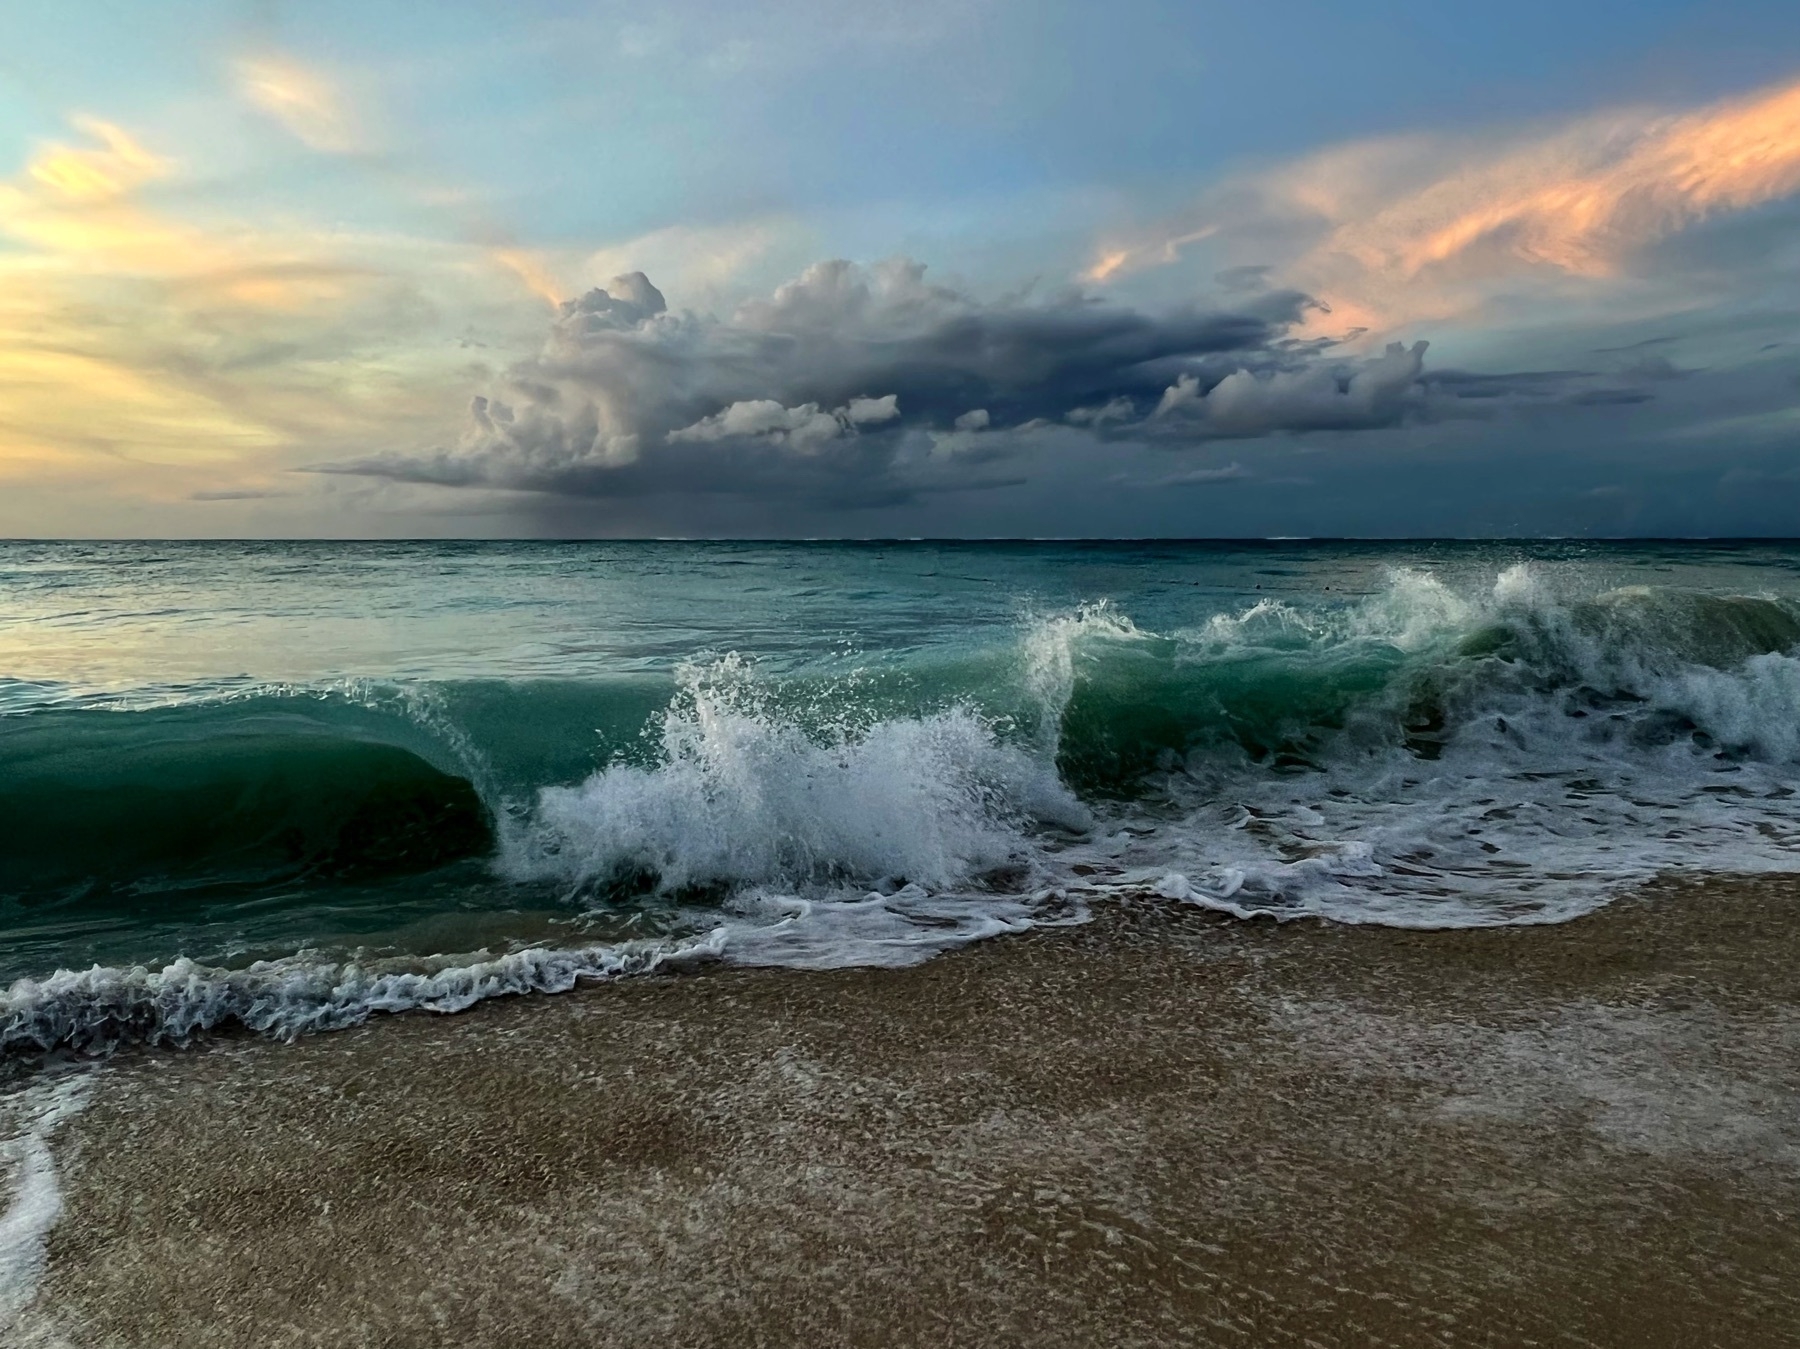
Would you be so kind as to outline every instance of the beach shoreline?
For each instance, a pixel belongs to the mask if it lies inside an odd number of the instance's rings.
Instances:
[[[905,970],[723,970],[619,980],[560,996],[494,1000],[456,1017],[400,1016],[291,1044],[222,1036],[189,1051],[131,1051],[94,1070],[85,1111],[60,1123],[53,1143],[62,1200],[36,1299],[11,1332],[20,1345],[1305,1344],[1789,1344],[1800,1328],[1800,879],[1718,877],[1660,884],[1569,924],[1441,932],[1230,920],[1161,901],[1106,901],[1087,925],[992,939]]]

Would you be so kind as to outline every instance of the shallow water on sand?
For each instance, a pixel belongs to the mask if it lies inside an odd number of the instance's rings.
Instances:
[[[1098,905],[1093,924],[977,945],[907,970],[739,971],[618,982],[567,998],[491,1003],[466,1018],[397,1018],[292,1045],[216,1036],[200,1052],[124,1054],[94,1069],[87,1108],[51,1137],[64,1217],[39,1249],[40,1295],[7,1338],[22,1345],[463,1345],[930,1344],[1055,1346],[1668,1345],[1790,1346],[1800,1332],[1800,894],[1792,877],[1660,886],[1568,925],[1428,932],[1314,923],[1248,923],[1149,900]]]

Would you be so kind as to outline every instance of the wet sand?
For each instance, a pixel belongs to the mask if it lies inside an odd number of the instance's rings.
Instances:
[[[402,1016],[288,1046],[236,1038],[186,1052],[128,1054],[96,1073],[87,1108],[53,1138],[65,1204],[36,1301],[10,1334],[18,1344],[100,1346],[1414,1345],[1785,1346],[1800,1343],[1800,882],[1717,880],[1659,889],[1567,926],[1440,934],[1228,921],[1154,902],[1106,907],[1091,925],[993,941],[902,972],[711,971],[484,1006],[461,1017]]]

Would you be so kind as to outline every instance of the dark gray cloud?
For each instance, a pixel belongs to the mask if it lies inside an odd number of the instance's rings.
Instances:
[[[1505,400],[1623,401],[1635,393],[1618,379],[1569,370],[1497,377],[1426,371],[1424,341],[1361,358],[1292,335],[1314,303],[1299,292],[1239,289],[1225,310],[1183,304],[1153,314],[1072,293],[989,303],[927,280],[922,265],[901,260],[865,267],[842,261],[824,262],[725,319],[674,313],[644,274],[631,273],[562,306],[542,351],[512,368],[491,392],[473,399],[460,443],[423,453],[391,453],[317,466],[313,471],[446,486],[515,489],[574,498],[736,496],[876,507],[936,494],[1017,485],[1040,446],[1076,436],[1101,460],[1123,441],[1177,447],[1290,432],[1371,430],[1419,420],[1477,416]]]

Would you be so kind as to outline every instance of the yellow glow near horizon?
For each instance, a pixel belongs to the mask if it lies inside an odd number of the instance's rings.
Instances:
[[[242,479],[261,481],[284,465],[283,451],[317,452],[317,444],[419,416],[417,389],[393,387],[383,372],[404,366],[433,393],[456,359],[448,349],[387,347],[373,360],[359,347],[359,332],[407,302],[405,271],[457,256],[424,240],[368,240],[240,220],[213,222],[178,217],[152,194],[181,178],[180,165],[110,121],[74,118],[86,141],[45,144],[12,180],[0,183],[0,235],[17,246],[0,254],[0,475],[11,481],[86,481],[128,491],[134,499],[175,499]]]

